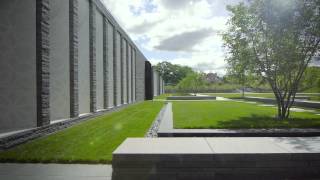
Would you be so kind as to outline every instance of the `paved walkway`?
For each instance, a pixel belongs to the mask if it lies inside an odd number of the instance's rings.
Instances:
[[[94,165],[72,164],[10,164],[5,163],[0,165],[0,179],[3,180],[111,180],[112,173],[112,169],[111,165]]]

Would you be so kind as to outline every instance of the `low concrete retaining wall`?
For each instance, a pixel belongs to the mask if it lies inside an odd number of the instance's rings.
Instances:
[[[120,145],[113,153],[113,159],[112,163],[113,171],[112,180],[125,180],[170,179],[174,180],[185,179],[190,180],[199,179],[203,180],[220,179],[306,179],[316,179],[320,177],[320,152],[319,145],[313,143],[320,140],[319,138],[129,138]]]
[[[297,106],[303,107],[310,108],[320,109],[320,102],[312,101],[295,100],[294,104],[292,105]],[[270,104],[275,104],[277,103],[275,99],[271,98],[254,97],[244,97],[245,100],[259,102]]]
[[[216,97],[212,96],[170,96],[166,98],[168,99],[166,100],[216,100]]]
[[[280,129],[174,129],[173,124],[173,120],[172,103],[168,103],[164,108],[161,118],[160,122],[161,122],[157,133],[159,137],[305,137],[320,136],[320,129],[314,128],[309,128],[301,129],[303,128]]]

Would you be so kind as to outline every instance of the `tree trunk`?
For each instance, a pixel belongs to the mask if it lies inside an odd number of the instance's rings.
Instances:
[[[244,98],[245,88],[243,85],[242,90],[242,98]]]
[[[278,119],[281,120],[288,119],[290,114],[290,109],[294,103],[295,97],[296,92],[290,93],[289,94],[285,96],[278,94],[277,95],[275,91],[274,94],[275,92],[278,108]]]

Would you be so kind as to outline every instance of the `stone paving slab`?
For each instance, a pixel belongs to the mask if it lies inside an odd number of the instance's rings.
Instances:
[[[127,138],[114,152],[115,155],[120,154],[177,154],[175,153],[182,154],[208,154],[213,153],[207,142],[203,137],[202,139],[196,138]]]
[[[213,151],[215,153],[230,154],[228,153],[238,154],[245,153],[243,154],[254,153],[258,154],[265,153],[263,154],[270,153],[288,153],[289,151],[280,147],[277,145],[276,141],[271,141],[272,138],[267,138],[263,137],[257,138],[258,137],[253,137],[251,138],[206,138],[207,141],[209,145]]]
[[[111,165],[96,165],[74,164],[24,164],[8,163],[0,164],[0,179],[7,180],[50,180],[111,180],[112,173],[112,169]]]

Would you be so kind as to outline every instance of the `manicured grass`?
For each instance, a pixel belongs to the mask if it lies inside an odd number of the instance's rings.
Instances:
[[[149,101],[130,106],[120,111],[111,113],[107,115],[101,116],[74,126],[70,128],[43,138],[38,139],[4,152],[0,152],[0,162],[48,162],[71,163],[110,163],[112,159],[112,153],[116,148],[120,144],[128,137],[143,137],[151,125],[156,116],[164,104],[161,102],[155,102]]]
[[[250,104],[242,102],[226,101],[218,101],[192,102],[173,102],[174,128],[215,128],[220,129],[229,128],[233,129],[246,128],[320,128],[320,116],[314,114],[309,112],[291,112],[290,120],[280,121],[275,119],[277,109],[273,107],[262,107],[255,104]]]

